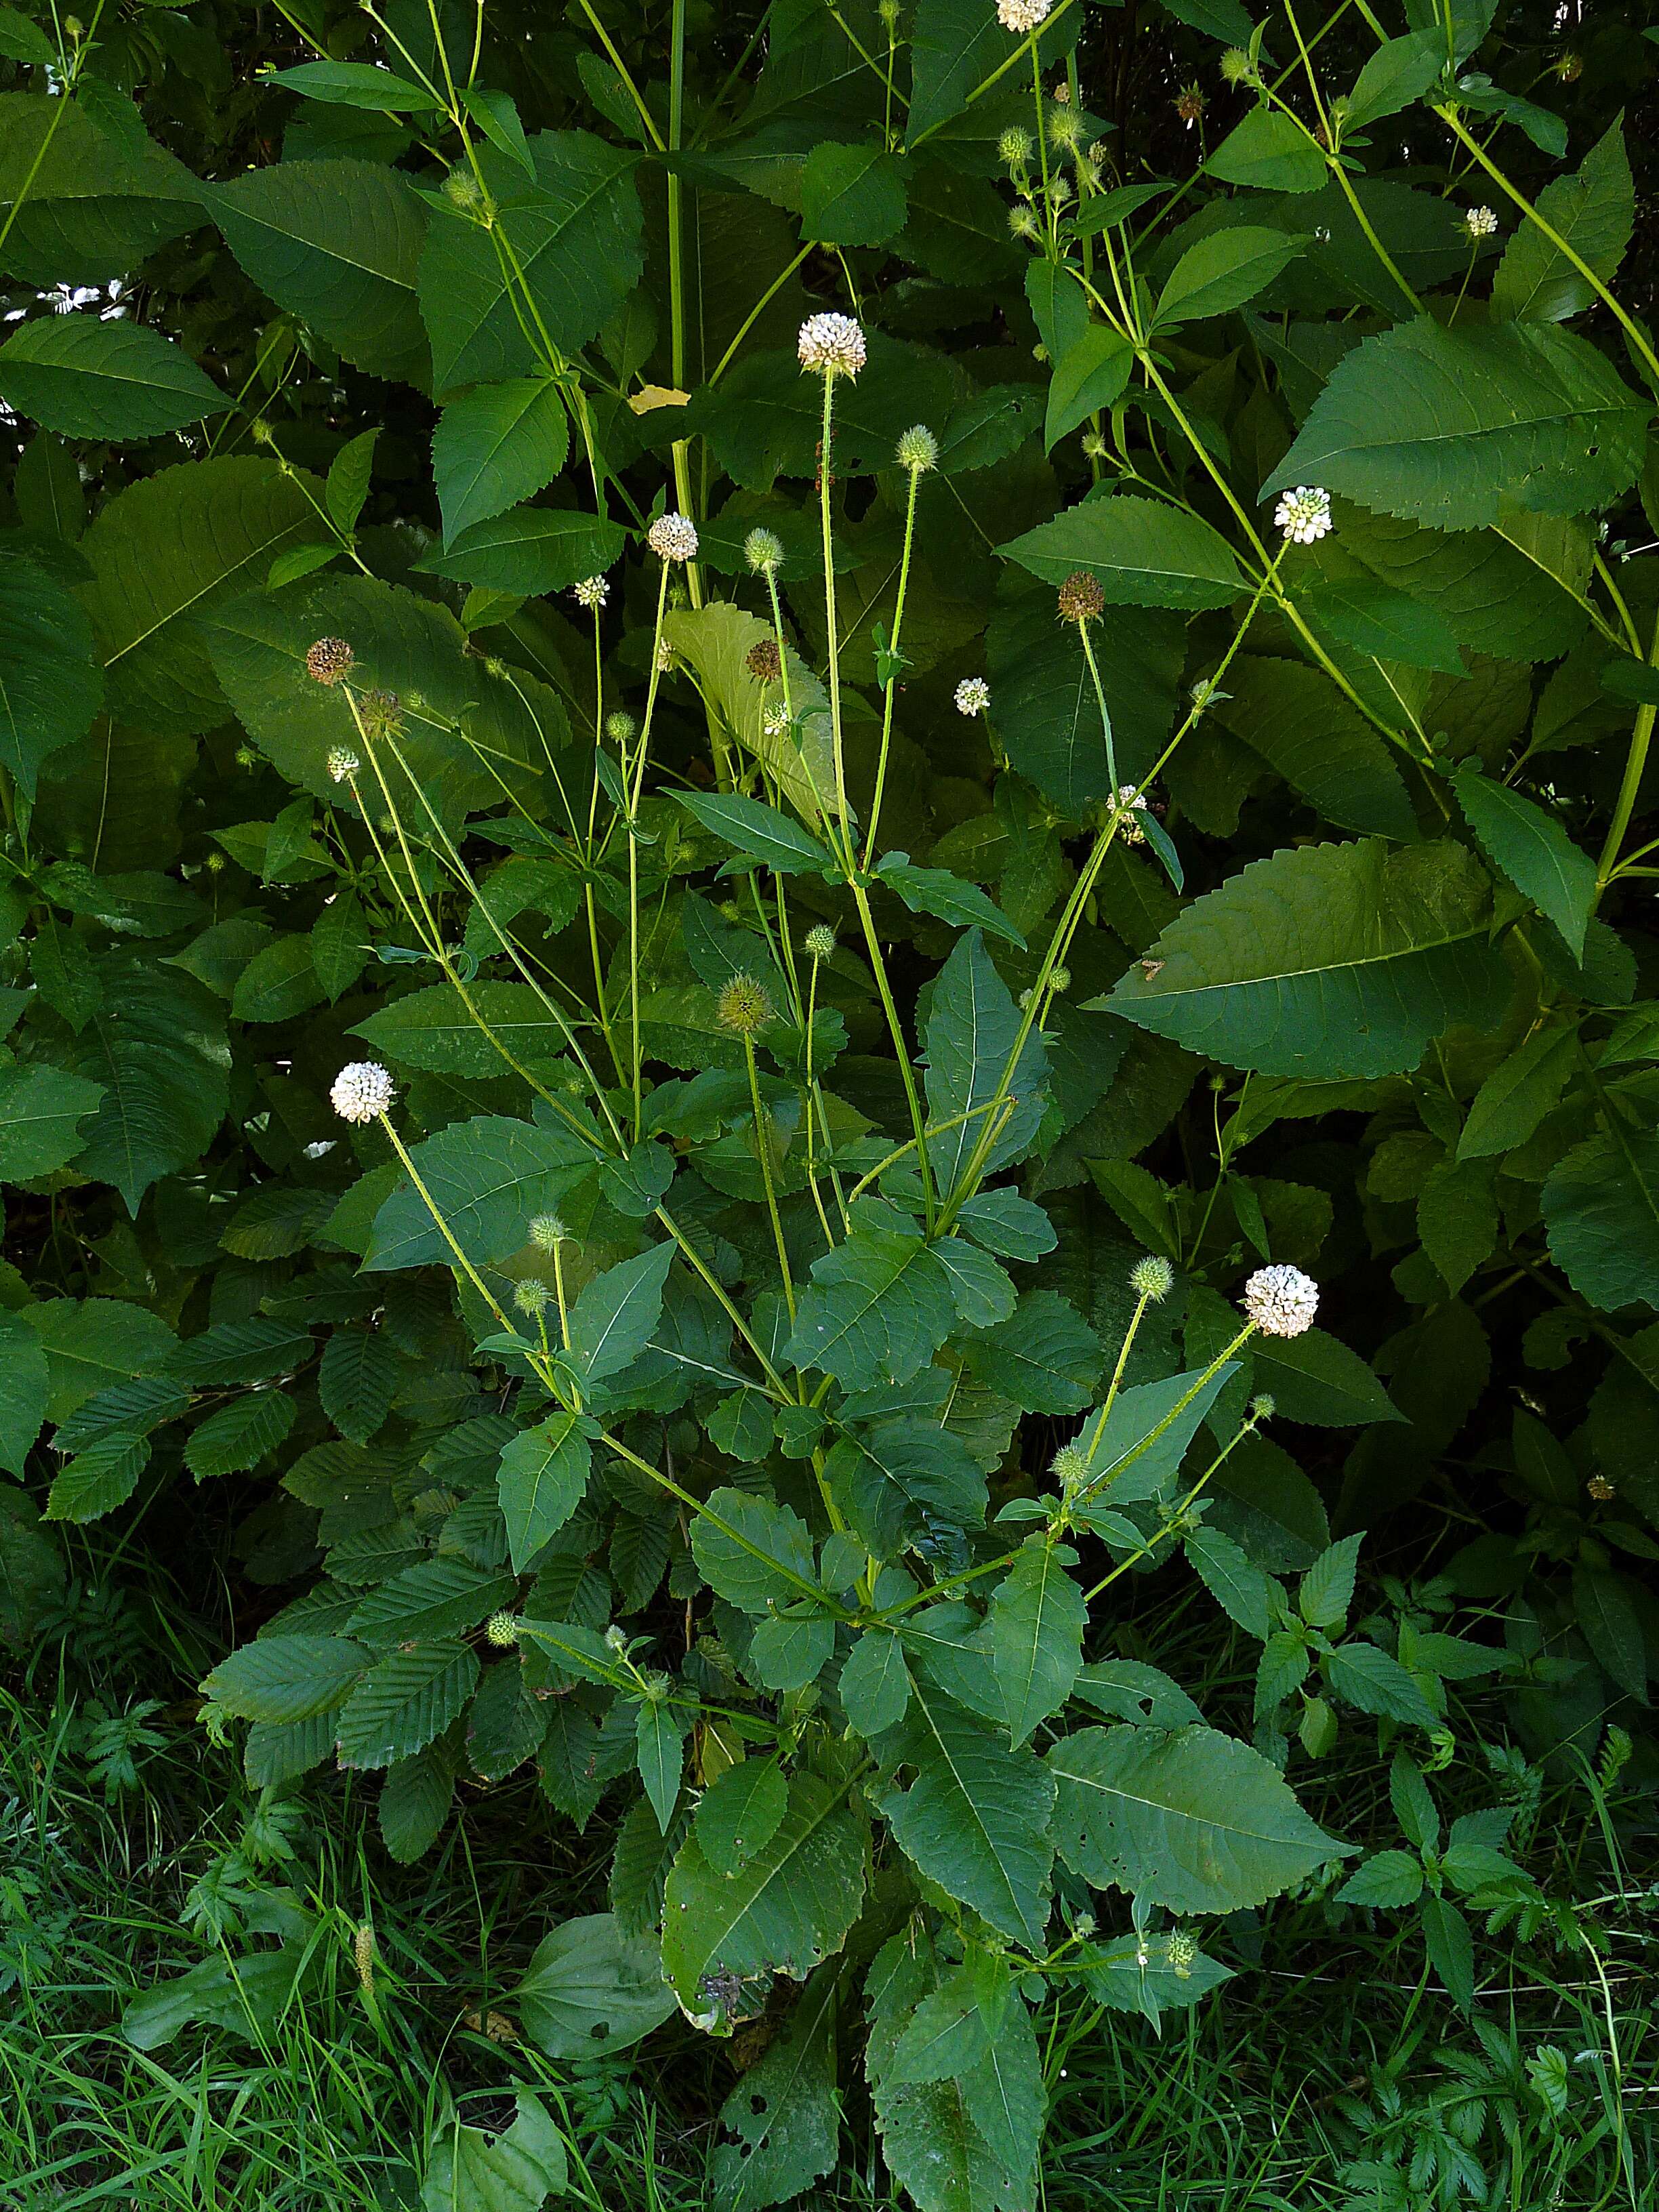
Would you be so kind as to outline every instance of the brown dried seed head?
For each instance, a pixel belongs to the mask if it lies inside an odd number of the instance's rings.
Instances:
[[[1103,591],[1097,579],[1087,570],[1077,570],[1068,576],[1059,588],[1057,603],[1060,619],[1071,623],[1080,623],[1098,617],[1105,605]]]
[[[781,658],[775,639],[765,638],[757,641],[749,651],[745,658],[745,665],[752,676],[762,684],[776,681],[781,674]]]
[[[349,643],[337,637],[324,637],[314,641],[306,653],[306,665],[308,675],[316,682],[325,686],[335,686],[350,672],[355,664],[355,656]]]

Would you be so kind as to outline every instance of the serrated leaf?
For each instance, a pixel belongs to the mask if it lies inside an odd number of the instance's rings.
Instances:
[[[365,1670],[368,1655],[356,1644],[334,1637],[272,1634],[240,1647],[214,1668],[202,1685],[204,1694],[234,1717],[272,1724],[290,1725],[337,1706]]]
[[[1058,1847],[1065,1862],[1095,1887],[1117,1887],[1176,1913],[1222,1912],[1261,1905],[1328,1862],[1353,1850],[1322,1831],[1308,1816],[1273,1765],[1247,1746],[1204,1727],[1173,1730],[1088,1728],[1062,1740],[1047,1757],[1060,1791],[1054,1822]]]
[[[716,1874],[733,1875],[770,1841],[785,1817],[788,1804],[787,1780],[775,1759],[749,1758],[726,1769],[705,1793],[698,1805],[693,1829],[704,1857]]]
[[[1103,1003],[1130,1021],[1230,1065],[1269,1073],[1325,1079],[1381,1075],[1414,1068],[1431,1039],[1454,1023],[1488,1018],[1504,986],[1487,944],[1489,885],[1468,854],[1448,842],[1391,852],[1377,841],[1291,849],[1252,865],[1185,910]]]
[[[33,799],[42,763],[86,733],[103,699],[105,685],[94,660],[93,630],[81,604],[33,561],[0,554],[0,767],[12,775],[25,797]]]
[[[1609,1312],[1633,1304],[1659,1305],[1659,1131],[1629,1127],[1618,1115],[1612,1115],[1604,1130],[1576,1146],[1553,1168],[1539,1194],[1550,1253],[1574,1289],[1594,1306]]]
[[[184,1451],[185,1463],[199,1481],[251,1469],[271,1454],[285,1439],[293,1426],[297,1411],[295,1401],[281,1389],[250,1392],[201,1423],[192,1432]]]
[[[507,1533],[514,1571],[523,1572],[552,1536],[572,1517],[585,1494],[591,1470],[591,1445],[576,1414],[561,1410],[537,1427],[520,1432],[501,1449],[497,1480],[498,1492]]]
[[[477,1685],[479,1669],[477,1656],[464,1644],[434,1641],[392,1652],[373,1666],[351,1691],[340,1714],[337,1739],[342,1765],[363,1769],[385,1767],[413,1756],[438,1737],[459,1714]]]
[[[318,1375],[319,1395],[325,1412],[340,1434],[355,1443],[366,1443],[379,1432],[389,1414],[403,1369],[397,1349],[385,1332],[368,1328],[336,1329],[325,1345]]]
[[[715,2148],[711,2167],[714,2196],[725,2212],[756,2212],[787,2202],[832,2169],[841,2135],[835,2066],[835,2037],[841,1981],[836,1960],[817,1969],[763,2056],[740,2075],[721,2107],[720,2120],[740,2141]]]
[[[1219,534],[1194,514],[1138,495],[1092,493],[1062,514],[999,548],[999,552],[1056,587],[1075,569],[1085,569],[1098,581],[1108,604],[1199,611],[1225,605],[1244,588],[1233,554]]]
[[[1422,1864],[1414,1854],[1397,1849],[1378,1852],[1362,1864],[1336,1893],[1337,1902],[1382,1909],[1398,1909],[1414,1904],[1422,1893],[1424,1879]]]
[[[803,1520],[787,1505],[731,1488],[720,1488],[709,1496],[707,1513],[697,1516],[691,1529],[691,1548],[701,1573],[719,1595],[745,1611],[759,1614],[793,1599],[816,1589],[811,1535]]]
[[[1324,819],[1341,828],[1411,843],[1416,837],[1416,817],[1403,781],[1383,742],[1364,720],[1339,696],[1322,672],[1299,662],[1244,653],[1231,662],[1224,687],[1231,696],[1215,707],[1216,715],[1310,803]]]
[[[1060,1710],[1070,1696],[1081,1662],[1081,1642],[1087,1613],[1082,1592],[1066,1570],[1076,1559],[1076,1553],[1041,1534],[1028,1539],[994,1593],[988,1615],[988,1642],[1005,1705],[1012,1747],[1018,1751],[1042,1722]]]
[[[956,944],[933,987],[926,1032],[927,1052],[928,1158],[940,1190],[952,1194],[975,1162],[982,1177],[1013,1162],[1028,1146],[1042,1120],[1048,1060],[1034,1028],[1021,1044],[1022,1016],[975,928],[970,928]],[[1018,1054],[994,1122],[991,1115],[1018,1043]]]
[[[1451,777],[1460,805],[1485,854],[1559,929],[1575,962],[1583,962],[1586,932],[1597,894],[1596,864],[1574,844],[1561,824],[1534,801],[1493,778],[1465,768]]]
[[[20,326],[0,350],[0,395],[15,410],[65,436],[102,439],[139,439],[160,434],[223,411],[231,403],[178,346],[154,330],[135,322],[84,313],[49,316]]]
[[[1614,274],[1632,237],[1635,219],[1634,190],[1620,115],[1587,155],[1575,176],[1553,178],[1536,196],[1537,215],[1594,274],[1606,283]],[[1589,307],[1596,295],[1588,279],[1538,223],[1522,220],[1507,246],[1492,286],[1491,309],[1495,319],[1557,323]]]
[[[1216,232],[1186,249],[1165,283],[1154,315],[1153,328],[1160,329],[1233,311],[1271,283],[1301,252],[1304,240],[1282,230],[1239,224]]]
[[[72,1159],[85,1144],[77,1125],[99,1106],[105,1094],[101,1085],[40,1061],[0,1069],[0,1181],[18,1182],[50,1174]]]
[[[933,1254],[916,1233],[890,1228],[866,1204],[854,1212],[853,1232],[839,1248],[814,1262],[810,1282],[798,1301],[796,1325],[784,1354],[796,1367],[820,1369],[852,1390],[904,1382],[928,1364],[955,1319],[948,1280]]]
[[[1050,1291],[1024,1292],[1010,1320],[968,1341],[965,1361],[971,1375],[1026,1412],[1061,1414],[1079,1412],[1088,1401],[1100,1372],[1103,1354],[1099,1339],[1066,1300]]]

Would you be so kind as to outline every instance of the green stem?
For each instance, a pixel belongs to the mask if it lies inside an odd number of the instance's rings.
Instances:
[[[1642,703],[1638,708],[1617,801],[1598,866],[1596,896],[1597,902],[1617,871],[1619,852],[1638,799],[1654,731],[1656,709],[1652,703]],[[1659,618],[1657,615],[1647,662],[1650,666],[1659,665]]]
[[[757,1154],[787,1305],[793,1326],[796,1316],[796,1304],[793,1283],[775,1186],[769,1119],[761,1098],[757,1061],[752,1036],[744,1035],[743,1042],[751,1103]]]
[[[884,690],[883,726],[862,864],[866,872],[872,864],[884,797],[899,670],[896,665]],[[902,558],[896,590],[890,650],[896,665],[913,550],[915,514],[921,471],[913,467],[909,472],[909,483]]]

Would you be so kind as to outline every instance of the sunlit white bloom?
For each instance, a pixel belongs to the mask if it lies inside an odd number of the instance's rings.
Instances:
[[[349,1122],[361,1125],[372,1121],[389,1110],[396,1091],[388,1070],[376,1062],[349,1063],[341,1070],[331,1089],[331,1102],[337,1114]]]
[[[603,576],[590,576],[577,582],[572,588],[574,596],[580,606],[587,611],[596,611],[604,607],[609,597],[609,584]]]
[[[970,677],[962,680],[955,689],[954,703],[958,713],[966,717],[976,717],[988,712],[991,701],[991,692],[988,684],[982,678]]]
[[[647,532],[647,543],[652,551],[665,562],[686,562],[697,554],[699,540],[696,528],[689,518],[676,511],[670,511],[659,516],[652,523]]]
[[[1472,239],[1477,240],[1492,237],[1498,228],[1498,219],[1496,212],[1490,205],[1480,205],[1467,210],[1464,219],[1467,228]]]
[[[327,756],[326,766],[329,777],[337,784],[347,781],[359,771],[361,765],[360,758],[351,750],[343,747],[335,747]]]
[[[799,327],[797,353],[802,368],[830,376],[842,374],[855,377],[866,363],[866,351],[864,333],[857,320],[838,313],[825,312],[810,316]]]
[[[1332,528],[1329,494],[1323,488],[1299,486],[1282,495],[1274,510],[1274,524],[1291,543],[1310,544],[1329,533]]]
[[[997,11],[998,21],[1006,30],[1017,34],[1024,34],[1035,30],[1044,21],[1051,10],[1052,0],[998,0]]]
[[[1246,1283],[1242,1301],[1247,1316],[1264,1334],[1288,1338],[1300,1335],[1312,1326],[1320,1299],[1317,1286],[1307,1274],[1294,1266],[1277,1263],[1255,1271]]]

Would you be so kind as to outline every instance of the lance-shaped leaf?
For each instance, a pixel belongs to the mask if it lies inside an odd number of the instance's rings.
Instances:
[[[496,1484],[514,1572],[522,1572],[552,1535],[570,1519],[585,1493],[591,1469],[591,1446],[579,1416],[561,1409],[543,1423],[514,1437],[501,1451]]]
[[[433,434],[433,470],[447,545],[468,527],[518,506],[550,483],[564,466],[569,446],[569,419],[559,386],[550,378],[536,376],[482,386],[447,406]]]
[[[1105,1000],[1091,1002],[1225,1064],[1268,1073],[1328,1079],[1377,1076],[1415,1068],[1431,1039],[1454,1024],[1493,1018],[1504,987],[1503,970],[1487,945],[1490,887],[1467,850],[1445,842],[1392,852],[1378,841],[1285,850],[1250,866],[1185,910]]]
[[[1175,1475],[1190,1443],[1224,1386],[1237,1370],[1238,1362],[1228,1360],[1209,1375],[1199,1368],[1159,1382],[1120,1389],[1103,1422],[1091,1413],[1077,1441],[1086,1454],[1089,1465],[1082,1492],[1088,1503],[1110,1508],[1159,1496]]]
[[[603,1380],[632,1364],[652,1340],[660,1317],[665,1282],[677,1248],[665,1242],[608,1270],[586,1285],[570,1313],[570,1352],[588,1383]]]
[[[770,1840],[733,1874],[719,1874],[706,1859],[693,1828],[668,1875],[664,1905],[662,1967],[684,2008],[694,2013],[708,2009],[708,1998],[699,1992],[706,1977],[778,1972],[800,1981],[842,1943],[863,1900],[866,1875],[865,1840],[841,1790],[808,1771],[790,1780],[788,1808]]]
[[[1417,836],[1415,817],[1401,778],[1383,742],[1337,694],[1323,673],[1298,661],[1242,654],[1230,665],[1224,688],[1230,696],[1216,705],[1216,714],[1328,821],[1341,828],[1409,842]]]
[[[931,1360],[955,1320],[954,1304],[945,1270],[917,1232],[890,1224],[901,1218],[862,1200],[854,1211],[853,1231],[844,1243],[814,1263],[810,1283],[799,1299],[795,1326],[785,1354],[796,1367],[820,1369],[851,1391],[907,1382]]]
[[[1328,1835],[1307,1815],[1275,1767],[1251,1747],[1205,1727],[1171,1730],[1119,1727],[1082,1729],[1053,1747],[1047,1762],[1060,1788],[1054,1825],[1058,1847],[1066,1863],[1096,1887],[1116,1887],[1176,1913],[1223,1912],[1260,1905],[1302,1880],[1316,1868],[1354,1850]]]
[[[1536,803],[1493,778],[1467,768],[1455,772],[1452,780],[1460,805],[1485,854],[1559,931],[1575,961],[1583,961],[1585,936],[1597,891],[1596,863],[1572,842],[1563,825]]]
[[[439,1640],[392,1652],[361,1678],[347,1699],[338,1723],[338,1749],[343,1765],[367,1769],[386,1767],[412,1756],[434,1741],[458,1717],[477,1684],[479,1668],[477,1657],[465,1644]]]
[[[1607,505],[1629,487],[1642,465],[1649,406],[1624,383],[1609,361],[1587,342],[1553,327],[1519,323],[1450,328],[1426,317],[1367,339],[1335,368],[1290,452],[1263,487],[1263,500],[1294,484],[1320,484],[1368,507],[1448,531],[1476,530],[1497,521],[1504,501],[1517,499],[1536,514],[1570,516]]]
[[[759,2212],[792,2199],[833,2168],[839,2144],[840,2117],[835,2069],[836,2034],[842,1976],[842,1963],[831,1959],[816,1972],[760,2060],[741,2075],[721,2108],[720,2121],[739,2141],[717,2146],[711,2163],[714,2196],[726,2212]]]
[[[1066,1570],[1076,1562],[1077,1553],[1040,1534],[1028,1540],[994,1594],[988,1617],[988,1641],[1005,1705],[1012,1745],[1018,1751],[1039,1723],[1060,1709],[1071,1693],[1081,1662],[1081,1638],[1087,1613],[1081,1591]]]
[[[904,852],[894,851],[884,854],[878,863],[875,873],[914,912],[933,915],[960,927],[976,926],[1008,942],[1023,947],[1024,936],[982,890],[945,869],[917,866]]]
[[[14,410],[65,436],[102,439],[139,439],[160,434],[223,411],[231,403],[175,343],[143,325],[84,313],[47,317],[20,326],[0,351],[0,395]]]
[[[908,1788],[892,1790],[883,1802],[896,1839],[920,1870],[1015,1941],[1039,1949],[1048,1914],[1045,1891],[1054,1852],[1047,1832],[1054,1802],[1054,1779],[1029,1753],[1010,1751],[1002,1735],[940,1692],[920,1682],[914,1685],[904,1719],[882,1749],[915,1773]]]
[[[745,858],[764,862],[776,875],[801,872],[828,876],[836,866],[827,848],[800,825],[768,805],[738,795],[681,792],[674,794],[702,826]]]
[[[1587,155],[1575,176],[1553,179],[1537,196],[1538,215],[1577,258],[1571,259],[1538,223],[1521,221],[1507,246],[1492,286],[1491,311],[1494,319],[1556,323],[1589,307],[1596,295],[1577,264],[1583,264],[1605,282],[1612,278],[1630,242],[1635,222],[1634,189],[1620,116]]]
[[[958,940],[934,985],[926,1032],[928,1061],[926,1085],[929,1111],[928,1155],[937,1184],[944,1193],[951,1193],[977,1155],[982,1176],[1017,1158],[1034,1135],[1042,1116],[1048,1062],[1034,1026],[1019,1045],[1022,1017],[975,927]],[[1008,1075],[1017,1043],[1019,1054]]]
[[[234,1717],[281,1725],[293,1724],[336,1707],[364,1671],[368,1656],[358,1644],[334,1637],[295,1634],[266,1636],[241,1647],[219,1663],[202,1685],[204,1695]]]

